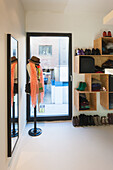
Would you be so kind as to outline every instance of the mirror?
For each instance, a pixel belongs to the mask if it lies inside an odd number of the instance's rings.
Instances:
[[[13,152],[19,137],[19,106],[18,83],[18,42],[11,34],[7,34],[7,102],[8,124],[8,157],[12,157],[11,156]]]

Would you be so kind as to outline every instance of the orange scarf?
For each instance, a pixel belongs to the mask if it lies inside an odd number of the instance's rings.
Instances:
[[[37,98],[37,94],[39,94],[39,86],[37,78],[37,73],[36,69],[35,64],[34,64],[30,62],[29,65],[30,63],[31,73],[30,78],[31,92],[31,96],[32,106],[35,107],[36,106]],[[41,71],[40,76],[40,81],[42,84],[44,90],[44,82],[42,69],[40,66]],[[44,92],[42,92],[41,95],[41,100],[43,103]]]
[[[15,62],[11,64],[11,106],[13,106],[13,102],[14,92],[14,73],[15,67],[17,63],[18,62]]]

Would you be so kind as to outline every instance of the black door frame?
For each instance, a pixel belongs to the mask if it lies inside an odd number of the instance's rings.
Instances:
[[[54,36],[59,37],[57,36],[62,37],[69,37],[69,55],[68,62],[69,64],[68,63],[69,69],[69,95],[68,93],[69,97],[69,115],[67,116],[55,116],[49,117],[51,116],[45,117],[37,117],[37,120],[40,121],[48,121],[65,120],[71,120],[72,116],[72,82],[71,78],[72,74],[72,34],[70,33],[49,33],[33,32],[27,32],[26,35],[26,42],[27,46],[26,51],[27,56],[26,57],[26,66],[28,63],[28,59],[30,59],[30,37],[37,37],[35,36],[40,37],[47,36],[56,37]],[[27,105],[26,104],[27,116],[27,122],[31,122],[35,120],[34,119],[33,117],[30,117],[30,97],[27,93],[26,95]],[[28,84],[29,78],[27,71],[26,72],[26,81]]]

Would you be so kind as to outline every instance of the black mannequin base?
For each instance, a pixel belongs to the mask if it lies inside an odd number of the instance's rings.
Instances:
[[[14,129],[16,130],[12,130],[11,133],[11,137],[14,138],[12,137],[17,137],[18,135],[18,130]]]
[[[40,128],[36,128],[36,129],[33,128],[29,130],[28,133],[30,136],[38,136],[42,134],[42,130]]]

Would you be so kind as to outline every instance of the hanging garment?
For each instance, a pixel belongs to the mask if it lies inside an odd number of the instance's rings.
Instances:
[[[14,73],[15,67],[17,63],[17,61],[11,64],[11,106],[13,106],[13,102],[14,92]]]
[[[35,107],[36,105],[37,100],[37,96],[40,92],[39,91],[39,83],[42,83],[43,88],[44,89],[44,84],[43,80],[44,81],[43,77],[43,73],[41,67],[40,68],[40,82],[37,78],[37,70],[35,66],[35,64],[30,62],[29,64],[30,64],[31,71],[30,80],[31,92],[31,96],[32,106]],[[41,94],[41,101],[39,102],[43,102],[44,92],[44,90],[43,90],[43,92]]]

